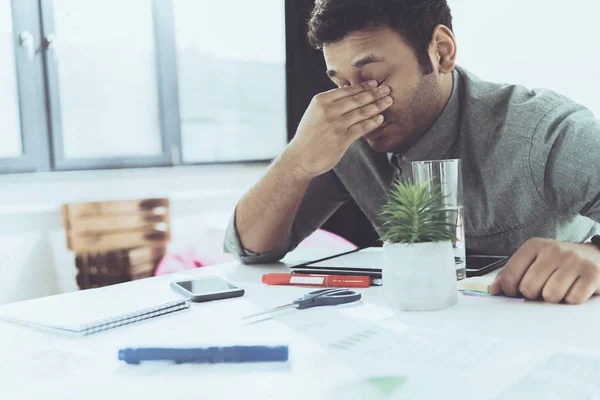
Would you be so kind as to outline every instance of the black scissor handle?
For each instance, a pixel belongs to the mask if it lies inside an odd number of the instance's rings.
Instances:
[[[348,289],[328,288],[330,289],[323,289],[308,293],[308,294],[301,298],[294,301],[293,304],[295,304],[297,309],[304,309],[319,306],[337,305],[349,303],[357,301],[361,299],[361,294],[352,290]]]

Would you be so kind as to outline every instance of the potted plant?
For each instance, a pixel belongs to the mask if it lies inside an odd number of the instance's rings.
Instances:
[[[406,311],[418,311],[439,310],[456,304],[457,300],[456,270],[452,245],[455,235],[447,219],[448,213],[453,211],[444,207],[444,197],[440,187],[430,188],[429,181],[421,185],[396,181],[390,190],[387,203],[382,207],[381,214],[383,222],[381,226],[382,238],[384,242],[383,257],[383,288],[386,297],[391,306]]]

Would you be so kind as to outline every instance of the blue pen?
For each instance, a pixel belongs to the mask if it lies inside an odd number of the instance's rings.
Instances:
[[[289,355],[288,346],[229,346],[227,347],[185,348],[127,348],[119,350],[118,354],[118,358],[128,364],[138,364],[143,361],[172,361],[176,363],[234,363],[257,362],[280,362],[287,361]]]

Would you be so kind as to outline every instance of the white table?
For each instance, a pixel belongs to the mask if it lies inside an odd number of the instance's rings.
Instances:
[[[260,282],[261,273],[286,271],[286,265],[246,266],[232,263],[120,285],[118,293],[127,302],[129,284],[163,288],[171,280],[189,276],[218,275],[245,288],[247,294],[241,298],[193,305],[190,309],[83,337],[72,338],[40,332],[8,323],[0,323],[0,399],[229,399],[300,398],[304,399],[445,398],[477,399],[488,398],[550,398],[538,391],[545,389],[561,398],[581,396],[583,392],[591,398],[600,398],[600,298],[579,306],[555,305],[531,302],[523,303],[494,299],[460,296],[458,305],[443,311],[401,313],[387,308],[380,288],[364,289],[361,303],[333,308],[290,310],[271,320],[245,325],[239,318],[270,306],[283,304],[312,289],[293,287],[263,286]],[[130,367],[116,359],[119,347],[229,344],[287,344],[291,347],[289,363],[230,365],[178,365],[152,362]],[[406,381],[388,397],[369,379],[382,376],[405,377]],[[505,394],[510,387],[539,392],[531,397]],[[375,334],[375,349],[372,341],[358,342]]]

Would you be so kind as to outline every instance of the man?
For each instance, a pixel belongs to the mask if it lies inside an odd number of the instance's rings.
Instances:
[[[344,202],[352,196],[376,228],[382,200],[393,179],[410,178],[410,162],[418,160],[461,158],[463,163],[466,245],[473,252],[513,255],[492,286],[492,293],[543,299],[550,302],[582,303],[600,291],[600,248],[585,242],[600,231],[600,123],[590,111],[566,98],[546,90],[532,91],[520,86],[501,85],[482,81],[466,70],[456,66],[457,47],[452,28],[452,17],[446,0],[318,0],[309,23],[309,41],[323,51],[328,75],[339,88],[315,96],[305,113],[294,138],[262,178],[238,204],[226,237],[226,247],[247,264],[277,261],[322,224]]]

